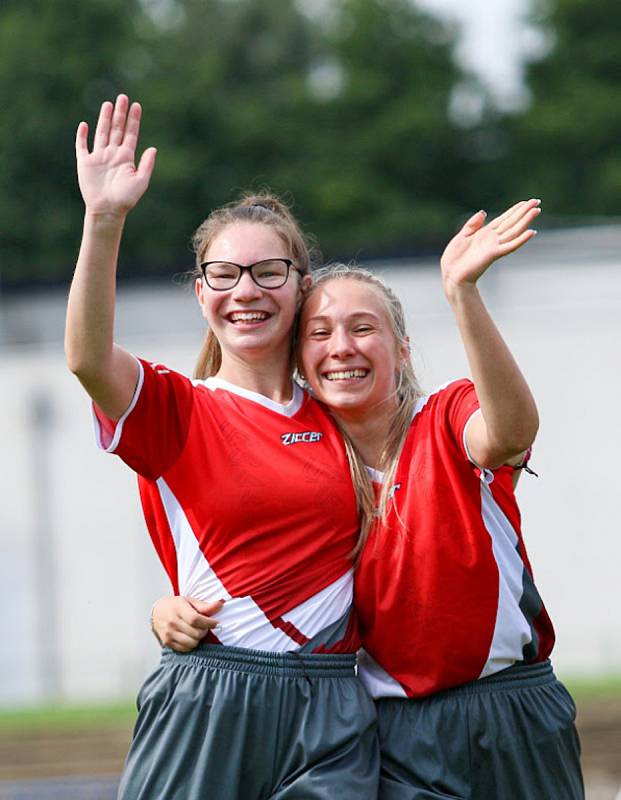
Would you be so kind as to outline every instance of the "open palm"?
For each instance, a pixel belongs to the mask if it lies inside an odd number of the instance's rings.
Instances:
[[[447,285],[457,286],[467,284],[475,284],[494,261],[517,250],[533,237],[536,232],[528,227],[541,212],[539,200],[533,199],[518,203],[485,225],[485,212],[480,211],[471,217],[446,247],[441,258],[441,267],[443,282]]]
[[[79,185],[87,210],[92,213],[125,214],[134,207],[147,188],[154,167],[156,152],[155,148],[148,148],[143,154],[138,167],[134,164],[140,126],[141,108],[137,102],[129,106],[127,95],[119,95],[114,105],[108,101],[102,104],[95,133],[92,152],[88,148],[88,124],[81,121],[76,134],[76,154]]]

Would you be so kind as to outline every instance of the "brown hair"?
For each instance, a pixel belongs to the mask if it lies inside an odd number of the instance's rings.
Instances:
[[[196,230],[192,239],[193,248],[196,256],[196,268],[193,274],[194,278],[202,278],[200,267],[206,253],[216,236],[228,225],[239,222],[245,222],[272,227],[285,244],[301,276],[310,273],[313,262],[318,256],[310,237],[304,233],[287,205],[274,195],[268,192],[260,192],[253,194],[247,193],[239,200],[214,210]],[[195,365],[194,378],[204,379],[217,373],[221,366],[222,356],[220,345],[212,330],[208,331]]]
[[[359,554],[374,523],[378,518],[385,522],[392,487],[400,455],[411,424],[416,403],[423,393],[415,374],[410,356],[402,364],[395,381],[395,392],[398,398],[398,405],[379,459],[378,468],[384,475],[384,481],[377,506],[370,477],[364,462],[337,418],[335,420],[344,438],[352,479],[356,493],[361,523],[361,531],[354,555]],[[307,299],[323,285],[333,280],[355,280],[371,287],[383,301],[397,346],[405,345],[409,349],[404,310],[400,300],[384,280],[366,269],[344,264],[333,264],[314,271],[314,283],[307,293]]]

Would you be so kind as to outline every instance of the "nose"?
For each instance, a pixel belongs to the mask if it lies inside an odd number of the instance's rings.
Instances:
[[[342,328],[338,327],[334,330],[330,340],[330,354],[333,358],[342,359],[349,357],[354,353],[353,341],[348,332]]]
[[[239,281],[232,291],[232,297],[239,302],[249,302],[262,296],[262,290],[252,279],[249,271],[243,271]]]

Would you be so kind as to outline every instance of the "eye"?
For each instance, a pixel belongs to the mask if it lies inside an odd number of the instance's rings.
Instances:
[[[354,333],[359,334],[365,334],[373,332],[373,327],[368,324],[359,324],[354,329]]]
[[[320,329],[312,329],[307,332],[307,335],[311,338],[317,339],[321,339],[325,338],[330,335],[327,329],[318,328]]]
[[[207,268],[207,274],[209,278],[219,279],[220,278],[235,278],[237,274],[237,270],[234,265],[222,262],[210,264]]]

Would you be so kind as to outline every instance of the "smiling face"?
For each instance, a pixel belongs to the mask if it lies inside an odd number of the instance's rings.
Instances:
[[[254,283],[248,271],[243,272],[239,282],[234,288],[224,291],[215,291],[209,288],[203,279],[196,279],[195,291],[203,314],[221,346],[223,367],[232,360],[253,361],[264,359],[288,361],[291,343],[291,333],[297,308],[301,299],[301,282],[297,272],[291,268],[287,282],[279,289],[264,289]],[[204,261],[227,261],[246,266],[256,262],[272,258],[292,258],[284,242],[273,227],[251,222],[235,222],[224,227],[211,243],[203,257]]]
[[[393,411],[398,404],[396,376],[404,360],[408,358],[407,343],[398,341],[393,331],[386,304],[378,289],[369,284],[350,278],[325,281],[313,291],[302,309],[300,331],[300,358],[302,370],[317,397],[337,413],[341,412],[350,418],[357,417],[363,418],[369,411],[383,409]]]

